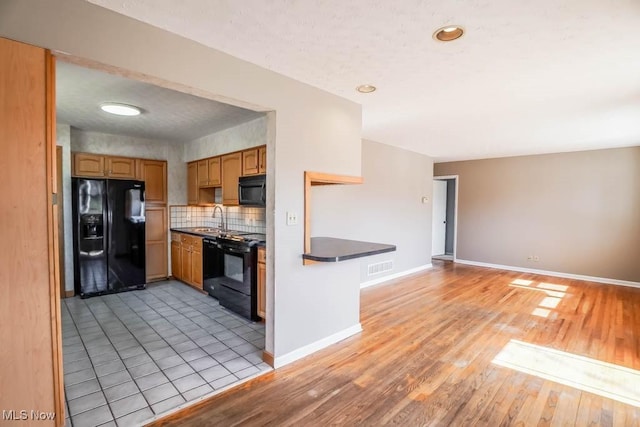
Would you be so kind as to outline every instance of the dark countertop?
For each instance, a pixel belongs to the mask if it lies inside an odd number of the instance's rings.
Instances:
[[[338,262],[367,256],[396,251],[396,246],[394,245],[375,243],[327,237],[311,237],[311,252],[302,255],[303,259],[320,262]]]
[[[170,228],[170,231],[172,231],[189,234],[194,235],[201,237],[218,237],[220,234],[220,229],[215,228],[199,227],[188,227],[184,228]],[[210,231],[203,231],[205,230],[212,230]]]
[[[265,245],[266,239],[266,235],[262,234],[235,230],[227,230],[224,234],[220,229],[212,227],[187,227],[183,228],[170,228],[170,231],[188,234],[200,237],[218,239],[216,238],[225,237],[231,235],[238,235],[246,238],[253,242],[252,245]]]

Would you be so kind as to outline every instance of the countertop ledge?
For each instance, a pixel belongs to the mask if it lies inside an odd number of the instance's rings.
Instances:
[[[379,254],[396,251],[396,245],[367,242],[328,237],[311,237],[311,251],[302,255],[303,259],[318,262],[337,262]]]
[[[196,231],[196,229],[201,229],[207,227],[187,227],[185,228],[170,228],[170,232],[171,231],[188,234],[197,236],[202,237],[217,237],[221,234],[219,230],[212,227],[211,229],[214,229],[218,231],[203,232],[205,231]]]

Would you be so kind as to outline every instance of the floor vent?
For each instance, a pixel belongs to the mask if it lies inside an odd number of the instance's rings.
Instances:
[[[393,269],[393,261],[391,260],[387,260],[389,261],[385,261],[373,264],[369,264],[368,267],[368,276],[370,276],[382,273]]]

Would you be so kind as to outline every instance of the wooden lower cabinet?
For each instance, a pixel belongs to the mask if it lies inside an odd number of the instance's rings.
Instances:
[[[175,279],[182,280],[181,255],[181,248],[180,235],[176,233],[172,233],[171,250],[171,269],[172,275]],[[178,240],[173,240],[176,235]]]
[[[181,280],[185,282],[190,284],[192,281],[192,251],[190,243],[186,243],[183,235],[183,239],[181,249],[181,265],[182,275]]]
[[[203,290],[202,238],[182,233],[173,232],[172,236],[171,257],[172,273],[175,278],[184,282],[200,290]]]
[[[145,210],[146,220],[146,250],[145,256],[146,258],[146,282],[165,279],[168,275],[167,262],[167,208],[163,206],[147,206]]]
[[[266,318],[266,252],[265,248],[260,247],[258,250],[257,275],[257,313],[264,321]]]
[[[200,243],[200,249],[194,244],[192,247],[192,257],[191,272],[192,284],[199,289],[203,289],[203,271],[202,244],[202,239],[199,239]],[[197,237],[193,239],[198,239]]]

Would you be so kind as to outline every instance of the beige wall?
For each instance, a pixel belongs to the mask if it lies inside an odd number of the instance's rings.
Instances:
[[[108,134],[77,129],[71,127],[71,151],[111,155],[167,161],[167,190],[168,204],[186,204],[186,167],[183,160],[183,144],[176,142]]]
[[[268,118],[264,116],[253,120],[188,142],[184,146],[184,161],[187,162],[215,156],[267,144],[267,132]]]
[[[271,111],[267,133],[269,141],[267,156],[269,196],[266,209],[267,223],[267,325],[266,348],[278,358],[290,355],[289,359],[300,356],[311,349],[327,345],[359,327],[359,265],[351,263],[309,266],[302,266],[304,237],[302,221],[295,226],[286,226],[286,212],[293,211],[302,215],[304,204],[303,171],[309,170],[340,174],[357,175],[361,174],[361,107],[357,104],[157,28],[106,10],[82,0],[5,0],[0,3],[0,35],[130,71],[135,75],[217,99],[231,101],[240,106],[254,105],[262,111]]]
[[[397,245],[397,251],[351,261],[360,265],[360,282],[364,283],[409,270],[428,266],[431,262],[431,204],[420,202],[423,195],[431,199],[433,162],[428,156],[372,141],[362,140],[362,175],[364,182],[360,185],[313,187],[313,208],[312,229],[313,235],[337,237]],[[389,260],[393,261],[393,270],[369,276],[367,272],[367,265]]]
[[[640,282],[640,147],[627,148],[444,163],[435,164],[434,175],[459,175],[459,199],[457,259],[635,282]],[[527,260],[528,255],[539,256],[539,262]]]
[[[56,144],[62,147],[63,158],[62,167],[63,199],[63,217],[64,235],[59,237],[65,241],[64,248],[64,280],[65,291],[74,291],[73,241],[72,198],[71,173],[71,148],[70,150],[71,127],[66,124],[56,123]]]

